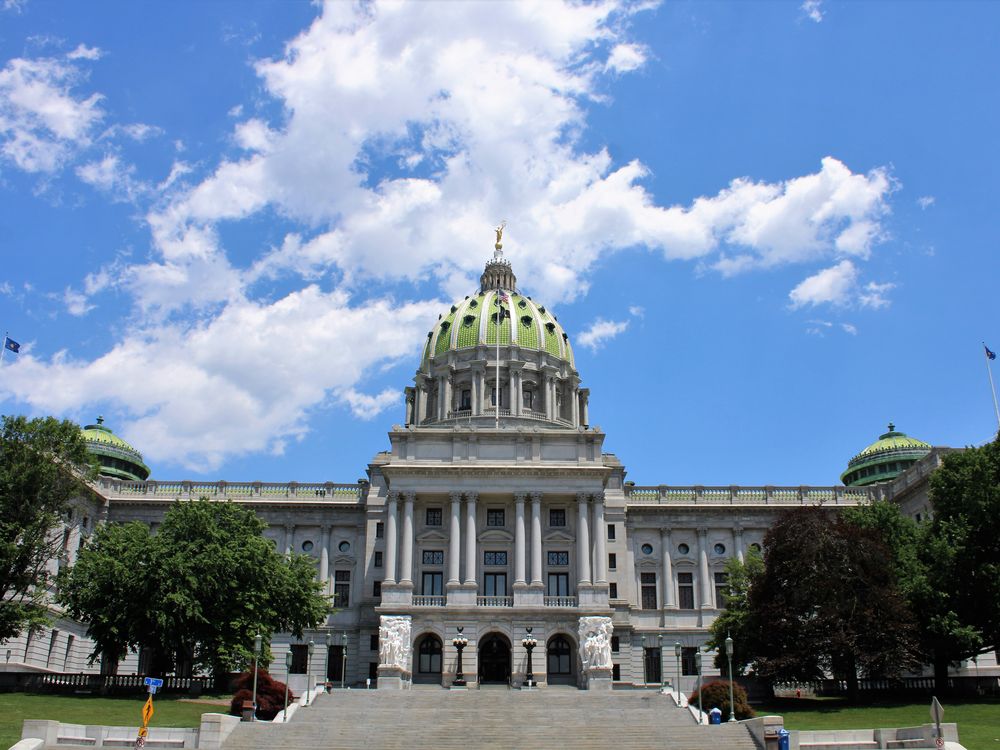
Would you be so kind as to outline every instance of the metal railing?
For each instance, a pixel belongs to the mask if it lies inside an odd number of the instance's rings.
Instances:
[[[418,607],[438,607],[446,605],[446,597],[442,595],[414,595],[412,598],[412,605]]]
[[[821,487],[802,486],[790,487],[762,486],[726,486],[722,487],[696,486],[643,486],[625,485],[626,501],[631,504],[694,504],[705,505],[768,504],[791,505],[856,505],[870,500],[874,495],[869,487],[847,487],[843,486]]]
[[[222,481],[218,482],[170,481],[123,481],[103,477],[97,480],[97,486],[106,496],[123,498],[194,499],[200,498],[241,500],[294,498],[298,500],[312,500],[353,503],[363,502],[368,485],[364,483],[343,484],[330,482],[322,483],[277,483],[251,482],[233,483]]]
[[[574,596],[543,596],[543,603],[545,607],[577,607],[577,598]]]
[[[481,607],[513,607],[513,597],[509,596],[477,596],[477,605]]]

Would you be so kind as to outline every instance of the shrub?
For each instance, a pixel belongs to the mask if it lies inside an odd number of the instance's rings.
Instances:
[[[271,720],[284,709],[286,684],[272,678],[267,671],[258,668],[257,689],[257,718],[263,720]],[[234,684],[236,691],[231,702],[229,714],[237,716],[241,715],[243,702],[253,700],[253,675],[252,670],[239,675]],[[296,698],[290,691],[288,696],[289,704]]]
[[[716,680],[705,684],[701,687],[700,698],[697,692],[690,695],[688,699],[689,704],[695,706],[703,706],[703,710],[707,712],[716,707],[722,711],[722,721],[728,720],[730,713],[729,695],[730,691],[730,681]],[[736,718],[741,720],[754,717],[755,713],[749,705],[746,691],[740,684],[733,682],[733,694]]]

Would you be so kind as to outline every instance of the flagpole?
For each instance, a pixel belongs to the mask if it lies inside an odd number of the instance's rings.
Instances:
[[[503,316],[502,315],[502,306],[500,296],[500,287],[498,282],[496,296],[496,300],[498,308],[496,322],[496,357],[495,408],[495,429],[499,429],[500,390],[500,333]]]
[[[5,352],[7,347],[7,342],[9,331],[5,330],[3,342],[0,348],[0,366],[2,366],[3,361]]]
[[[984,353],[984,357],[990,383],[996,417],[998,426],[998,431],[1000,431],[1000,407],[998,407],[997,395],[990,365],[990,358],[988,354],[989,350],[983,341]]]

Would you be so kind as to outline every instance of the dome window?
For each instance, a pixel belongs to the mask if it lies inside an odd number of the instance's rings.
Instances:
[[[520,318],[522,324],[526,327],[530,327],[532,320],[531,316],[525,315]]]
[[[716,555],[724,555],[726,551],[725,545],[720,543],[715,544],[713,549]]]
[[[450,312],[453,313],[457,311],[457,306],[453,305],[452,305],[450,309]]]
[[[523,309],[527,307],[527,305],[526,301],[522,299],[518,302],[518,306],[522,308]]]
[[[543,306],[539,306],[539,311],[544,314],[546,311],[545,307]]]
[[[443,321],[440,326],[442,331],[447,331],[450,327],[450,322],[448,321]]]
[[[562,336],[564,340],[568,342],[568,336],[564,331],[562,335]]]
[[[641,552],[646,555],[651,555],[653,551],[653,546],[647,543],[641,546]]]
[[[471,315],[465,315],[463,319],[463,324],[466,326],[471,326],[475,320],[475,316]]]
[[[555,324],[552,322],[546,322],[545,326],[549,333],[554,333],[555,329]]]
[[[679,544],[677,549],[679,554],[684,555],[689,554],[690,550],[689,546],[685,543]]]
[[[470,302],[469,307],[472,308],[478,307],[478,301],[474,299]]]

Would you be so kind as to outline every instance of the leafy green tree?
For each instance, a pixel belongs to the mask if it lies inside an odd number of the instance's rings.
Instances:
[[[62,536],[53,533],[68,510],[71,499],[89,492],[85,482],[97,474],[78,425],[49,417],[30,420],[22,416],[4,416],[0,428],[0,644],[26,628],[36,628],[47,622],[46,602],[49,580],[46,565],[61,553]]]
[[[252,511],[232,503],[213,502],[203,498],[194,502],[177,502],[169,509],[155,536],[143,524],[105,525],[82,551],[60,590],[60,598],[72,616],[87,622],[96,646],[90,658],[106,653],[120,659],[130,649],[151,647],[156,655],[154,672],[208,670],[217,676],[241,668],[252,660],[254,635],[288,631],[301,638],[303,629],[320,624],[329,611],[328,599],[321,595],[313,560],[306,555],[282,556],[261,533],[266,526]]]
[[[764,560],[762,554],[755,548],[751,548],[746,554],[743,563],[736,558],[730,558],[725,565],[727,584],[724,596],[726,608],[715,620],[710,629],[710,638],[705,647],[717,649],[714,665],[722,670],[722,674],[728,677],[728,657],[724,650],[724,646],[727,636],[732,636],[734,643],[733,652],[733,669],[736,674],[742,674],[754,657],[752,634],[748,628],[751,618],[749,594],[752,584],[764,574]]]
[[[753,672],[771,680],[816,680],[830,674],[847,682],[849,697],[857,698],[859,676],[896,676],[919,664],[914,620],[896,584],[891,555],[877,533],[854,525],[840,514],[820,508],[801,508],[784,514],[765,536],[764,572],[749,589],[748,641],[754,655]]]

